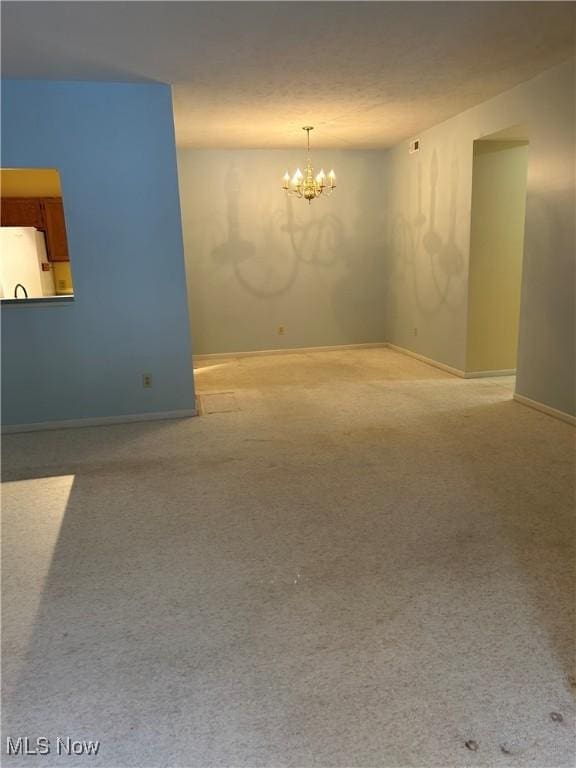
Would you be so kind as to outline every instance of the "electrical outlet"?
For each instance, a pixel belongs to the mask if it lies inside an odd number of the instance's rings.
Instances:
[[[281,336],[285,334],[285,327],[281,325],[282,326],[278,326],[277,332],[279,336]]]
[[[146,374],[142,374],[142,386],[145,388],[151,388],[152,386],[152,378],[151,374],[144,373]]]
[[[413,333],[415,337],[418,336],[418,329],[419,328],[415,327],[414,326]]]

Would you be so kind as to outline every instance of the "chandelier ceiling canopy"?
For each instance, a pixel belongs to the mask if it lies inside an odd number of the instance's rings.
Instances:
[[[284,176],[282,187],[288,195],[294,195],[300,198],[306,199],[310,203],[314,199],[322,195],[326,196],[332,193],[336,186],[336,175],[331,169],[327,176],[322,168],[315,176],[314,171],[310,158],[310,131],[313,130],[313,126],[304,126],[303,130],[307,132],[307,142],[308,156],[303,174],[298,167],[295,173],[291,176],[287,170]]]

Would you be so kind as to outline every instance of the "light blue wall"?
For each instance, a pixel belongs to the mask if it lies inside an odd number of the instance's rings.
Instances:
[[[3,424],[11,424],[192,409],[194,401],[191,355],[171,95],[168,85],[30,81],[3,81],[2,86],[2,167],[53,167],[60,170],[76,299],[69,305],[28,307],[4,306],[2,315]],[[140,376],[145,372],[153,375],[153,388],[143,389]]]

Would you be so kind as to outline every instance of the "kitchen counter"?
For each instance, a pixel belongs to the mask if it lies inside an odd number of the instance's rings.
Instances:
[[[47,296],[41,297],[19,298],[0,298],[0,305],[22,305],[57,304],[66,304],[74,302],[74,294],[63,294],[61,295]]]

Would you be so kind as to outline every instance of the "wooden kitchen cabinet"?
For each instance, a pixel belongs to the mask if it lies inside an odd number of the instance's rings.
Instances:
[[[63,204],[61,198],[43,198],[45,228],[48,257],[50,261],[69,261],[65,221],[64,216]]]
[[[62,262],[69,261],[65,220],[62,199],[57,197],[51,198],[15,198],[3,197],[1,201],[0,222],[2,226],[29,226],[34,227],[44,232],[45,236],[48,260]]]
[[[2,198],[1,203],[0,218],[2,226],[30,226],[39,229],[44,229],[44,213],[41,198]]]

